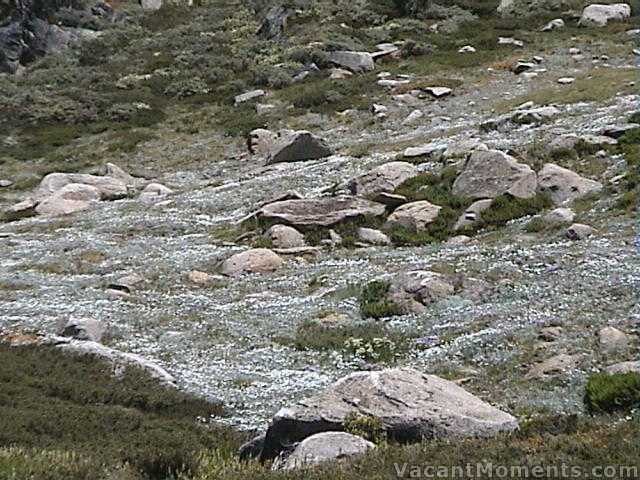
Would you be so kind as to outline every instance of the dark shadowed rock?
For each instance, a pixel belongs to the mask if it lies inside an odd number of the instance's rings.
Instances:
[[[470,437],[489,437],[504,431],[512,431],[518,427],[518,422],[514,417],[486,403],[452,382],[407,368],[395,368],[386,370],[354,373],[340,379],[325,391],[278,412],[268,429],[261,458],[265,460],[274,458],[287,446],[321,432],[343,430],[345,418],[351,414],[376,417],[381,421],[389,438],[399,441],[419,442],[424,439]]]
[[[332,155],[332,151],[325,141],[307,131],[295,131],[284,133],[275,143],[267,158],[267,164],[313,160],[323,158]]]
[[[337,197],[327,197],[312,199],[288,200],[273,203],[263,206],[258,212],[258,216],[265,219],[282,222],[293,226],[306,227],[324,226],[328,227],[350,219],[367,216],[379,217],[385,214],[385,206],[379,203],[351,196],[339,196]]]

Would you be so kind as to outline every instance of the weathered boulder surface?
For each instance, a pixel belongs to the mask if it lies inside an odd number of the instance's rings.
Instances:
[[[391,241],[389,237],[380,230],[362,227],[357,229],[357,233],[359,240],[365,243],[373,245],[390,245]]]
[[[598,333],[598,339],[600,351],[605,354],[612,354],[626,351],[629,347],[629,336],[622,331],[614,327],[609,326],[601,329]]]
[[[568,227],[565,233],[567,238],[574,241],[586,239],[595,233],[596,229],[588,225],[575,223]]]
[[[127,196],[127,187],[125,183],[119,179],[107,176],[99,176],[86,174],[68,173],[52,173],[45,176],[34,193],[34,197],[37,201],[41,201],[62,189],[69,184],[80,184],[92,186],[99,192],[101,200],[114,200],[123,198]]]
[[[330,61],[340,67],[345,68],[355,73],[361,73],[374,70],[375,68],[374,60],[371,54],[367,52],[340,51],[329,52],[329,61]]]
[[[234,255],[223,262],[221,269],[223,275],[234,277],[247,273],[265,273],[275,271],[282,265],[283,261],[281,257],[271,250],[262,248],[258,248],[245,251]]]
[[[394,211],[388,218],[385,224],[385,228],[403,227],[415,232],[423,231],[432,223],[436,220],[442,207],[432,204],[427,201],[416,201],[401,206]]]
[[[69,183],[39,203],[35,208],[36,213],[42,215],[68,215],[78,211],[86,210],[91,204],[100,200],[100,191],[95,187],[90,185],[74,183]]]
[[[365,197],[371,200],[378,201],[379,194],[384,193],[390,193],[407,180],[418,175],[418,171],[415,165],[405,162],[389,162],[378,167],[360,176],[353,179],[349,182],[349,186],[350,192],[354,195]]]
[[[304,235],[292,227],[284,225],[274,225],[265,232],[265,236],[269,239],[275,248],[294,248],[306,246]]]
[[[159,183],[150,183],[144,188],[139,197],[139,200],[146,203],[153,203],[164,199],[168,196],[174,193],[171,189]]]
[[[297,445],[291,454],[282,462],[275,461],[272,470],[291,470],[311,467],[329,461],[338,461],[346,458],[365,454],[369,450],[376,448],[375,444],[358,436],[343,432],[323,432],[311,436],[305,439]]]
[[[380,419],[389,437],[397,441],[418,442],[424,439],[470,437],[489,437],[505,431],[512,431],[518,427],[518,422],[514,417],[486,403],[452,382],[407,368],[396,368],[378,371],[356,372],[340,379],[325,391],[281,410],[275,415],[267,431],[261,458],[265,460],[274,458],[287,446],[321,432],[343,430],[345,418],[351,414],[370,416]]]
[[[519,163],[512,157],[503,152],[495,150],[479,150],[473,152],[466,163],[464,169],[453,184],[452,192],[456,195],[473,199],[482,199],[493,198],[506,193],[519,198],[530,198],[536,195],[537,176],[535,172],[527,165]]]
[[[602,184],[596,181],[585,178],[570,170],[551,163],[545,165],[538,174],[538,191],[549,195],[554,204],[559,205],[573,201],[586,195],[599,192],[603,188]]]
[[[424,311],[427,305],[449,297],[455,293],[455,287],[451,281],[443,275],[429,271],[411,271],[401,273],[392,279],[388,294],[388,300],[392,302],[399,307],[401,312],[405,314],[420,313]]]
[[[603,27],[607,25],[609,21],[621,21],[627,19],[631,16],[631,6],[625,3],[619,3],[608,5],[600,4],[593,4],[588,6],[584,9],[581,17],[579,23],[580,26],[590,26]]]
[[[340,196],[336,197],[326,197],[311,199],[288,200],[271,203],[264,206],[258,211],[258,216],[265,219],[282,222],[295,227],[304,227],[331,226],[347,220],[366,216],[379,217],[385,214],[385,206],[379,203],[351,196]]]
[[[320,159],[332,155],[332,149],[327,145],[326,141],[318,137],[307,131],[286,131],[281,134],[275,142],[267,158],[267,164],[313,160]]]
[[[78,340],[90,341],[95,342],[100,342],[106,331],[106,327],[102,321],[90,318],[85,318],[81,319],[73,319],[66,322],[61,330],[61,336],[68,337]]]

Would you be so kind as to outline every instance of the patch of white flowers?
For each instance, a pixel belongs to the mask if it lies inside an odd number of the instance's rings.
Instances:
[[[395,355],[397,348],[394,342],[386,338],[377,337],[367,341],[361,338],[357,338],[351,337],[344,342],[344,347],[346,351],[361,359],[371,361],[378,361],[393,358]]]

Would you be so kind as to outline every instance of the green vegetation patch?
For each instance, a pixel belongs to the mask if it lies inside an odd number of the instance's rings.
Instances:
[[[498,196],[494,199],[490,207],[482,212],[481,216],[482,220],[478,228],[497,227],[503,226],[512,220],[528,216],[534,215],[553,206],[551,199],[548,196],[540,194],[528,199],[517,198],[508,194]]]
[[[621,410],[628,410],[640,406],[640,374],[633,372],[621,373],[611,375],[603,373],[593,374],[588,380],[585,390],[584,402],[587,410],[592,413],[609,413]]]
[[[360,311],[363,318],[372,318],[376,319],[394,316],[403,314],[400,306],[388,298],[388,296],[391,286],[390,282],[381,280],[376,280],[365,285],[362,289],[359,300],[360,304]]]
[[[0,342],[0,449],[12,447],[27,450],[26,455],[34,458],[34,470],[54,452],[74,452],[75,457],[59,457],[56,464],[69,464],[69,478],[83,478],[84,464],[89,461],[96,467],[95,478],[100,478],[101,466],[106,464],[118,470],[127,464],[136,475],[129,478],[167,478],[174,472],[194,467],[195,457],[201,450],[217,448],[229,451],[238,444],[238,436],[225,427],[197,424],[197,418],[207,419],[225,413],[221,405],[188,395],[172,388],[165,388],[143,371],[129,368],[121,378],[116,378],[110,365],[93,357],[68,355],[50,346],[11,347]],[[18,455],[3,449],[0,455],[0,471]],[[45,476],[36,478],[66,478]]]

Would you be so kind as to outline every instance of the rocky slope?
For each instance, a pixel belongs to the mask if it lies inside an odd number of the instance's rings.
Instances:
[[[164,367],[184,390],[222,400],[229,414],[220,420],[244,429],[261,430],[279,409],[321,391],[339,378],[355,371],[401,366],[455,380],[487,402],[518,417],[542,413],[582,413],[583,387],[590,374],[611,364],[637,358],[639,263],[637,232],[638,105],[637,60],[638,17],[612,18],[605,27],[577,26],[581,11],[544,13],[525,25],[489,13],[458,8],[414,21],[401,16],[389,5],[373,8],[369,2],[347,19],[321,2],[293,7],[279,32],[277,11],[243,9],[241,16],[216,3],[190,7],[191,23],[168,27],[172,5],[149,14],[126,2],[116,14],[127,19],[101,27],[100,39],[47,56],[0,80],[6,86],[2,116],[0,205],[9,213],[16,203],[33,200],[0,223],[0,330],[55,333],[70,319],[92,318],[107,325],[103,342],[117,350],[138,354]],[[281,248],[266,236],[265,203],[291,198],[335,200],[338,195],[355,195],[376,206],[356,226],[385,231],[371,245],[338,224],[314,226],[284,218],[304,233]],[[366,283],[416,271],[434,272],[452,285],[408,314],[373,321],[391,344],[391,355],[367,355],[369,338],[357,326],[372,327],[361,311],[361,291]],[[194,30],[200,39],[230,34],[229,51],[256,59],[234,84],[219,67],[220,79],[202,80],[214,66],[194,67]],[[239,267],[221,262],[252,247],[274,249],[276,257],[243,259],[254,273],[234,275]],[[303,336],[310,324],[320,325],[321,336],[340,329],[347,342],[310,348]],[[120,193],[105,195],[102,177],[69,177],[40,185],[42,175],[57,171],[104,174]],[[319,47],[323,54],[281,64],[294,42]],[[428,201],[441,209],[412,210],[407,221],[388,216],[399,204]],[[223,13],[224,31],[210,34],[201,29],[212,10]],[[421,194],[415,178],[434,180],[440,196]],[[624,332],[620,348],[609,348],[605,326]],[[397,160],[413,164],[399,173],[375,168]],[[303,213],[323,217],[330,207],[302,205]],[[318,15],[327,24],[328,37],[309,28]],[[538,30],[558,16],[566,26],[544,33]],[[334,55],[347,47],[375,54]],[[426,31],[431,47],[410,39]],[[257,126],[267,129],[253,134],[250,150],[245,136]],[[453,230],[464,213],[469,229]],[[374,17],[371,29],[362,26],[364,13]],[[261,68],[267,80],[257,80],[254,73]],[[550,193],[550,203],[532,201]],[[103,60],[86,60],[93,52]]]

